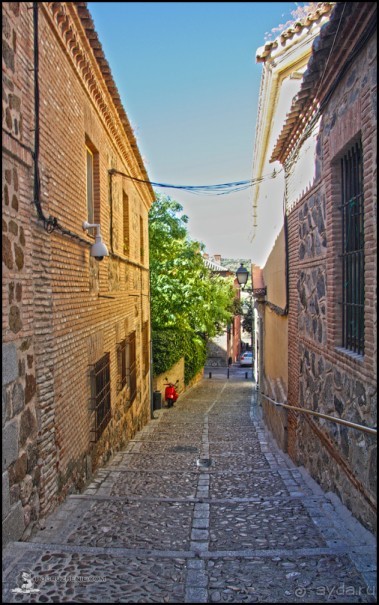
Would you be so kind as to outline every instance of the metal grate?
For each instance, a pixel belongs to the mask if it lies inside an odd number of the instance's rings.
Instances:
[[[91,398],[93,409],[95,413],[94,426],[92,430],[94,434],[94,441],[97,442],[111,419],[110,375],[110,354],[106,353],[93,367],[91,374]]]
[[[119,343],[118,342],[117,349],[118,375],[117,388],[119,392],[126,386],[127,382],[126,356],[127,352],[127,339],[125,339]]]
[[[136,333],[134,332],[129,335],[129,377],[130,399],[130,403],[133,402],[137,394],[137,382],[136,345]]]
[[[211,466],[212,464],[212,460],[209,458],[199,458],[196,463],[198,467],[207,468]]]
[[[362,148],[359,141],[341,158],[342,202],[341,206],[342,218],[342,343],[343,347],[363,356],[364,350],[364,225]]]
[[[149,370],[149,323],[147,320],[143,325],[142,331],[142,335],[143,357],[143,361],[144,375],[145,377]]]

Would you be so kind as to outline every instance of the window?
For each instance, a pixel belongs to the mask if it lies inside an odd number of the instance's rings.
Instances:
[[[144,229],[143,220],[141,216],[140,219],[140,262],[143,263],[144,263],[145,258],[144,247]]]
[[[126,386],[127,380],[127,340],[125,339],[118,344],[117,350],[118,372],[118,382],[117,386],[119,392]]]
[[[360,142],[356,142],[341,159],[342,202],[341,206],[342,220],[342,347],[361,355],[364,353],[364,220],[363,197],[363,175],[362,148]]]
[[[144,375],[145,377],[149,370],[149,323],[147,320],[143,325],[142,332],[143,354],[143,359]]]
[[[134,332],[129,335],[129,377],[130,399],[130,403],[134,402],[137,392],[136,357],[136,333]]]
[[[92,408],[95,413],[95,420],[94,427],[91,431],[95,433],[94,438],[94,442],[98,441],[101,435],[111,419],[110,381],[110,354],[106,353],[93,367],[91,374],[91,394]]]
[[[130,253],[129,246],[129,199],[124,190],[123,193],[123,252],[127,257]]]
[[[92,224],[100,222],[100,187],[99,164],[99,155],[97,150],[88,137],[85,140],[86,164],[86,188],[87,210],[87,221]],[[91,236],[95,237],[95,230],[91,228],[88,232]]]
[[[129,388],[129,403],[131,404],[135,399],[137,392],[137,379],[136,348],[136,333],[134,332],[118,344],[117,349],[118,373],[118,379],[117,388],[119,392],[127,385]]]
[[[92,151],[86,146],[86,158],[87,180],[87,215],[89,223],[94,223],[94,157]]]

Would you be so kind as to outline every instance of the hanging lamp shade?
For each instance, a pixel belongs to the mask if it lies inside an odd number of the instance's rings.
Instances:
[[[244,266],[242,262],[236,273],[237,280],[240,286],[242,286],[246,285],[249,275],[248,271]]]

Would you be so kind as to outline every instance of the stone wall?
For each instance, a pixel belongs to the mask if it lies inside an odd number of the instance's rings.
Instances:
[[[266,425],[271,432],[279,446],[284,452],[288,452],[288,413],[286,408],[276,406],[271,402],[262,397],[262,406],[263,418]],[[274,401],[281,403],[287,403],[287,391],[286,386],[281,379],[271,380],[264,375],[262,392]]]
[[[320,127],[316,161],[320,169],[312,188],[301,198],[289,214],[290,311],[289,318],[289,403],[369,427],[375,427],[377,423],[376,348],[376,185],[376,166],[373,145],[376,135],[376,114],[371,101],[376,92],[376,78],[373,67],[376,59],[375,41],[373,37],[355,59],[339,82],[323,113]],[[335,491],[355,515],[370,529],[376,528],[376,440],[366,433],[323,419],[288,412],[288,451],[296,463],[305,465],[325,489]],[[361,356],[343,349],[341,345],[341,307],[342,275],[340,263],[341,243],[341,218],[339,209],[341,191],[339,158],[358,137],[362,139],[364,170],[365,257],[365,353]]]
[[[372,413],[376,409],[377,401],[377,392],[374,385],[364,384],[361,379],[353,376],[345,369],[338,367],[323,355],[309,350],[304,345],[300,345],[300,374],[299,397],[301,402],[307,409],[311,409],[361,425],[371,426],[376,420]],[[351,429],[347,427],[321,419],[313,420],[334,444],[336,449],[346,461],[353,475],[374,494],[376,490],[376,439],[371,435]],[[334,474],[328,466],[323,464],[324,453],[321,449],[313,452],[314,444],[309,444],[303,435],[299,442],[299,460],[303,465],[307,459],[312,460],[313,467],[318,469],[318,474],[326,488],[332,488]]]
[[[228,363],[228,336],[226,331],[225,333],[219,336],[215,337],[207,342],[207,354],[206,365],[212,367],[227,367]]]
[[[28,38],[31,31],[31,11],[22,10],[21,3],[3,3],[3,85],[2,108],[3,146],[2,181],[2,265],[3,272],[2,291],[2,316],[3,338],[2,361],[2,409],[3,443],[2,481],[3,493],[3,542],[21,537],[25,529],[38,519],[40,508],[40,497],[39,488],[41,477],[37,440],[39,427],[37,414],[36,385],[36,345],[33,328],[34,316],[34,295],[32,274],[33,260],[33,241],[30,225],[30,209],[33,159],[31,155],[32,135],[29,119],[31,109],[31,101],[27,94],[28,80],[27,65],[31,58]]]
[[[326,345],[327,336],[326,294],[327,282],[326,262],[313,263],[315,259],[325,259],[326,252],[325,199],[321,190],[317,190],[308,197],[298,211],[299,238],[298,245],[298,257],[302,268],[298,272],[298,281],[297,285],[298,297],[298,327],[301,334],[321,345]],[[306,261],[313,261],[309,267]]]

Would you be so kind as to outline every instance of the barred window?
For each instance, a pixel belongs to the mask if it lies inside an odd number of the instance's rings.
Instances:
[[[98,151],[86,135],[85,141],[86,163],[86,187],[87,209],[87,219],[90,224],[99,223],[100,203],[100,189],[99,180],[100,176],[99,161],[99,155]],[[88,232],[91,236],[95,236],[94,230],[92,227]]]
[[[94,223],[94,160],[92,151],[86,146],[86,155],[87,177],[87,217],[89,223]]]
[[[149,322],[147,321],[143,323],[142,334],[143,357],[144,377],[148,373],[149,369]]]
[[[129,377],[130,399],[130,403],[134,402],[137,392],[137,383],[136,360],[136,333],[132,332],[129,336]]]
[[[145,262],[145,258],[144,239],[144,224],[143,219],[144,218],[140,217],[140,261],[142,264]]]
[[[125,339],[119,343],[117,347],[118,377],[117,388],[119,392],[126,386],[127,382],[127,339]]]
[[[129,225],[129,199],[127,194],[123,190],[123,252],[127,257],[130,253],[130,246]]]
[[[111,406],[110,383],[110,354],[106,353],[93,367],[91,374],[91,394],[92,408],[94,412],[94,427],[92,430],[94,437],[93,441],[98,441],[101,435],[111,419]]]
[[[364,350],[364,225],[362,147],[361,142],[356,142],[341,159],[342,202],[341,206],[342,218],[342,341],[343,347],[363,356]]]

